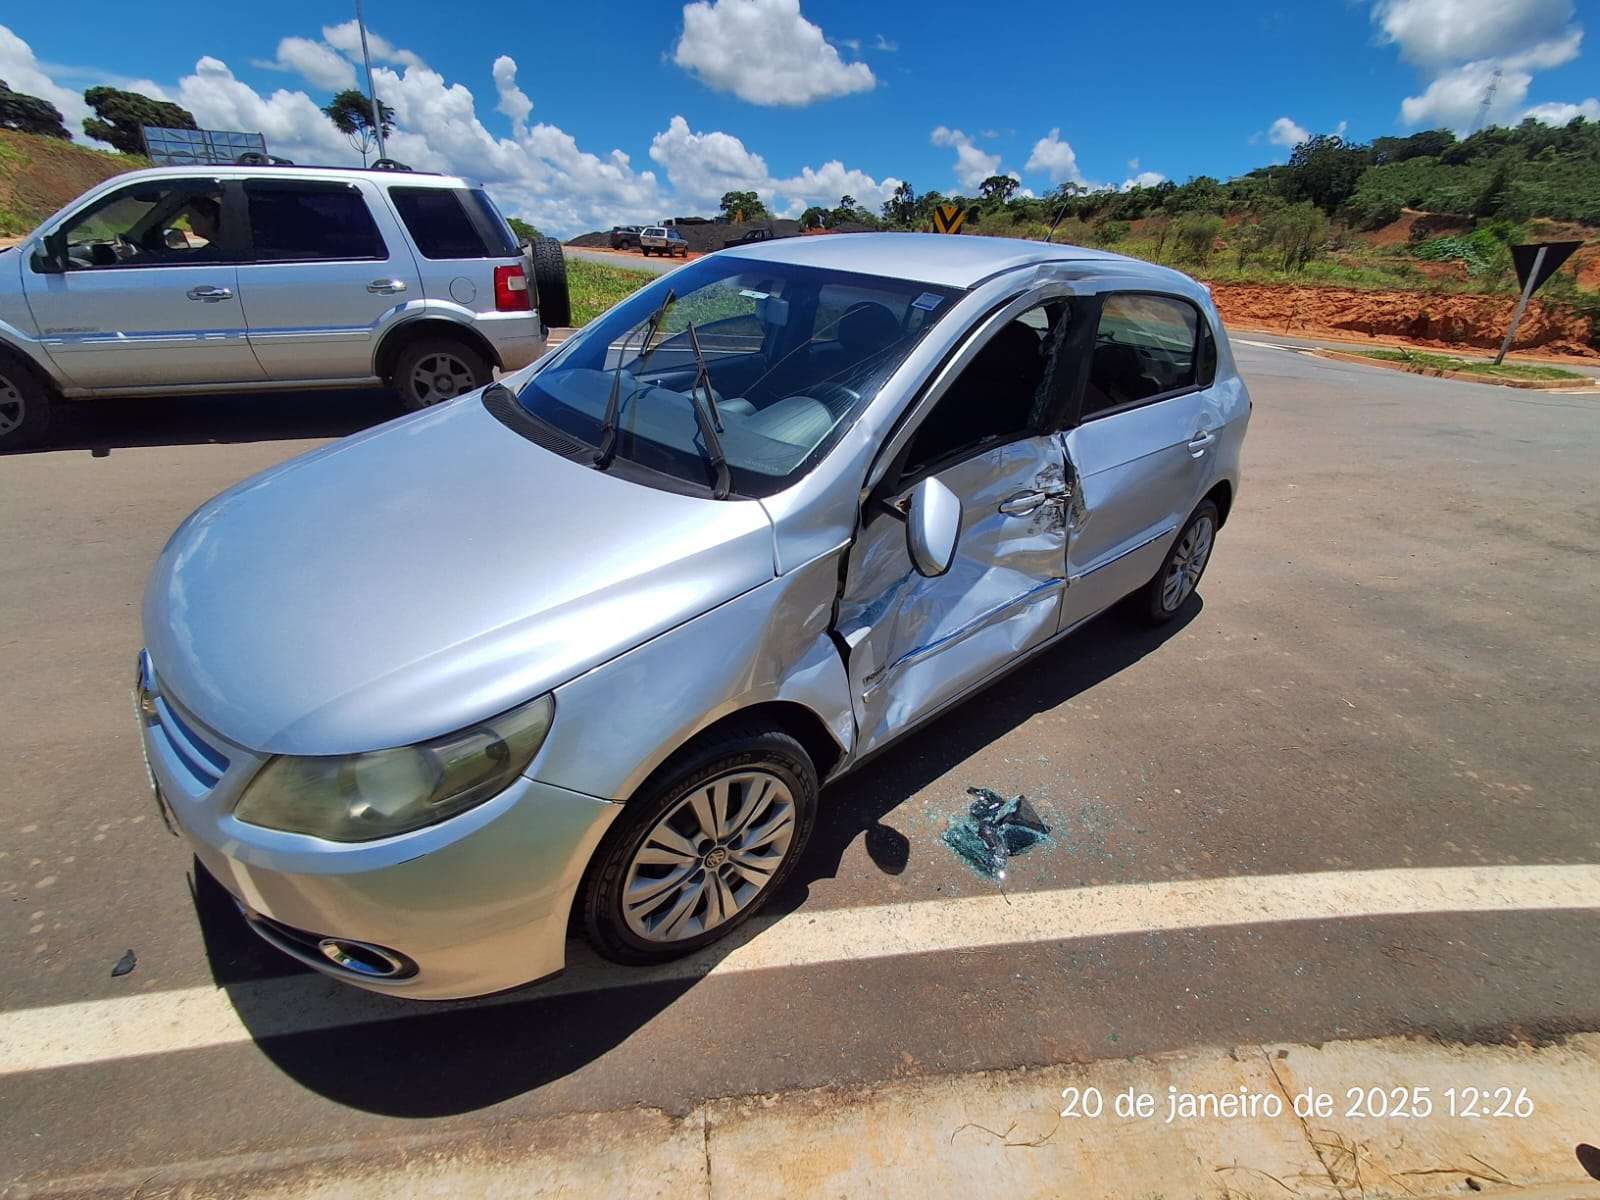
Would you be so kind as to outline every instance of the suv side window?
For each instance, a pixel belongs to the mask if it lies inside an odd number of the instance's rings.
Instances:
[[[955,379],[916,432],[900,474],[906,480],[937,464],[947,463],[1025,434],[1040,423],[1057,380],[1055,368],[1073,311],[1070,301],[1062,300],[1041,304],[1019,315],[997,331]]]
[[[472,218],[452,188],[391,187],[388,192],[422,256],[431,260],[480,258],[489,257],[491,253]]]
[[[172,180],[136,184],[115,193],[70,220],[62,229],[66,242],[68,270],[201,264],[232,260],[224,253],[222,189],[212,180]]]
[[[243,183],[249,210],[255,261],[305,261],[362,259],[387,260],[387,249],[361,193],[354,184],[312,181],[251,179]]]
[[[1099,413],[1130,406],[1196,385],[1200,315],[1192,303],[1171,297],[1136,293],[1114,293],[1104,299],[1080,416],[1085,420]]]

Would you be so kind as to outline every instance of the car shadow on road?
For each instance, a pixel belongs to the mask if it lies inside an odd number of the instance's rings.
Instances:
[[[341,437],[398,416],[402,411],[391,391],[369,388],[210,396],[173,396],[60,402],[56,407],[44,443],[32,449],[0,452],[19,455],[68,450],[89,450],[98,458],[122,448],[332,438]]]
[[[196,908],[213,974],[267,1058],[304,1087],[354,1109],[401,1118],[439,1117],[471,1112],[532,1091],[572,1074],[621,1044],[701,982],[702,975],[632,983],[580,946],[558,991],[542,993],[538,987],[484,1001],[421,1008],[422,1002],[375,998],[329,982],[261,943],[244,923],[230,898],[197,870]],[[1155,651],[1198,616],[1202,601],[1194,595],[1174,622],[1156,629],[1133,626],[1119,614],[1109,614],[906,739],[824,792],[818,825],[793,875],[760,921],[763,928],[804,906],[812,883],[836,876],[849,845],[862,836],[876,866],[894,873],[904,869],[911,845],[885,821],[897,807],[928,784],[1040,712],[1054,709]],[[744,940],[739,933],[702,953],[702,965],[712,966]],[[280,1033],[299,1024],[329,1026],[312,1032]],[[714,1044],[694,1046],[697,1055],[717,1052]],[[298,1011],[314,1018],[300,1022],[285,1017]]]

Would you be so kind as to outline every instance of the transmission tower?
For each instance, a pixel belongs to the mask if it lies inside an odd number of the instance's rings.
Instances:
[[[1502,78],[1502,69],[1497,67],[1494,72],[1484,92],[1482,99],[1471,133],[1479,132],[1485,127]]]

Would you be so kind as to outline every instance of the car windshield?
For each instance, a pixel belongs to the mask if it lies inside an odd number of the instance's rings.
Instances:
[[[599,447],[614,381],[620,398],[613,470],[632,467],[690,485],[709,488],[718,476],[694,407],[709,404],[735,495],[768,496],[793,483],[831,448],[906,356],[953,303],[958,291],[920,283],[728,256],[712,256],[690,264],[642,290],[578,334],[523,386],[518,398],[526,412],[582,442]],[[694,388],[702,367],[695,352],[696,340],[712,392]],[[643,344],[649,325],[671,295],[647,349]]]

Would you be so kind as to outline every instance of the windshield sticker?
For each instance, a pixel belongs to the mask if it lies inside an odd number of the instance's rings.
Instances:
[[[912,307],[930,312],[936,309],[943,301],[943,297],[933,293],[923,293],[912,302]]]

